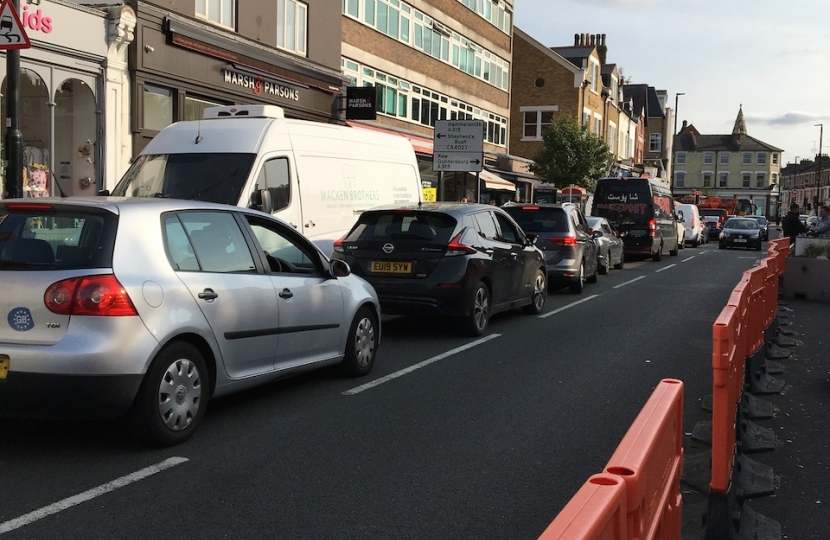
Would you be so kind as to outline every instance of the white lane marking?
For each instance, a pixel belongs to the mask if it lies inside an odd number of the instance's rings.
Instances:
[[[343,392],[343,395],[354,395],[382,384],[403,376],[428,365],[487,342],[501,336],[501,334],[492,334],[462,346],[453,349],[401,370],[380,378],[376,380]]]
[[[598,295],[592,295],[585,298],[567,305],[554,310],[545,314],[539,315],[539,318],[544,318],[548,317],[560,312],[593,299],[598,297]]]
[[[628,285],[637,281],[645,278],[647,276],[640,276],[638,277],[633,279],[615,286],[612,288],[616,289]]]
[[[687,258],[680,261],[682,263],[684,263],[695,258],[695,256],[691,256]]]
[[[662,268],[655,271],[655,273],[658,273],[669,269],[677,265],[675,264],[674,263]]]
[[[19,517],[0,524],[0,535],[24,526],[46,517],[90,500],[94,498],[148,477],[164,470],[189,461],[186,457],[174,457],[140,470],[76,495],[70,497]]]

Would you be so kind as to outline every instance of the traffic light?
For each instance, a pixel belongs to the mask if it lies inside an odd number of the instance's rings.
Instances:
[[[797,195],[797,189],[793,189],[792,194],[792,198],[791,196],[792,201],[796,201]]]
[[[695,205],[701,204],[700,203],[700,191],[698,190],[697,189],[694,193],[695,201]]]

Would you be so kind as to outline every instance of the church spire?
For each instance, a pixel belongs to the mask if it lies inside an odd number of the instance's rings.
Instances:
[[[739,108],[739,112],[734,125],[732,135],[747,135],[747,129],[742,110],[742,103]]]

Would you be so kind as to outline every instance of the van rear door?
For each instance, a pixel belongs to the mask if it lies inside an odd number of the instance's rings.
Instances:
[[[626,254],[651,254],[655,231],[653,200],[651,191],[647,178],[614,178],[598,180],[592,210],[592,215],[606,218],[618,231],[624,243]]]

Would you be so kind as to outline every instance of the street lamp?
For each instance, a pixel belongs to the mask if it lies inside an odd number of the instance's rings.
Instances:
[[[823,124],[815,124],[814,126],[820,127],[820,137],[817,161],[817,168],[818,174],[816,182],[816,195],[814,198],[814,203],[816,215],[818,215],[818,206],[824,202],[820,201],[822,190],[822,150],[823,128]]]
[[[676,165],[675,167],[676,153],[677,153],[675,144],[677,141],[677,130],[678,106],[679,96],[686,94],[677,92],[675,98],[674,122],[673,131],[672,150],[674,155],[672,157],[672,168],[670,178],[670,187],[673,195],[674,193],[675,177],[675,173]]]

